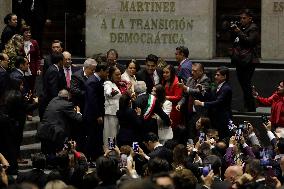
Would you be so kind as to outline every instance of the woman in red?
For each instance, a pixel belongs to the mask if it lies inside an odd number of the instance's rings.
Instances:
[[[266,98],[258,96],[258,94],[254,89],[253,94],[254,96],[258,102],[266,106],[271,106],[271,113],[270,120],[273,128],[274,126],[275,130],[277,127],[284,128],[284,81],[281,81],[278,86],[276,92],[273,93],[270,97]]]
[[[170,118],[172,121],[172,126],[174,137],[175,138],[179,136],[176,136],[177,132],[177,128],[182,122],[181,114],[180,112],[176,110],[176,106],[179,101],[181,100],[182,96],[182,89],[178,86],[179,80],[178,82],[178,78],[175,74],[175,70],[173,66],[171,65],[167,65],[163,70],[163,84],[165,88],[166,92],[166,99],[172,102],[172,110],[170,114]]]
[[[29,69],[28,73],[25,73],[26,76],[28,76],[29,86],[30,89],[33,95],[34,92],[36,76],[39,75],[40,75],[40,63],[41,59],[40,56],[40,52],[39,47],[37,41],[32,39],[31,36],[31,28],[28,26],[23,26],[22,30],[24,42],[24,50],[26,58],[29,60]]]

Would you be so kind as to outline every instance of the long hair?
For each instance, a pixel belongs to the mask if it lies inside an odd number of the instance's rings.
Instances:
[[[171,87],[175,79],[176,73],[174,66],[170,65],[168,65],[163,69],[168,69],[170,72],[170,77],[168,81],[169,81]],[[163,84],[165,87],[166,83],[166,82],[164,82]]]

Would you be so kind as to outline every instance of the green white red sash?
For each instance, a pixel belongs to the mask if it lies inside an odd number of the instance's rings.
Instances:
[[[144,119],[146,120],[150,118],[152,116],[154,108],[156,101],[156,97],[150,94],[149,96],[147,105],[146,110],[144,114]]]

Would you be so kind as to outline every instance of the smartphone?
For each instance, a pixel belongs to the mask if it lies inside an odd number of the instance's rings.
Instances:
[[[126,154],[121,154],[121,158],[120,156],[121,162],[121,168],[126,167],[127,167],[127,158],[128,158]]]
[[[199,167],[199,169],[200,173],[204,176],[207,176],[211,170],[211,164],[209,164],[203,167]]]
[[[235,136],[236,134],[236,140],[240,140],[240,139],[242,135],[242,133],[244,126],[243,124],[240,124],[236,131]]]
[[[263,123],[266,125],[268,124],[268,120],[269,121],[267,116],[263,115],[261,116],[262,122]]]
[[[115,137],[108,137],[108,148],[110,149],[114,149],[115,147]]]
[[[133,142],[132,145],[133,151],[136,153],[140,152],[139,151],[139,146],[138,142]]]
[[[183,77],[178,77],[178,79],[179,83],[183,83],[182,78]]]
[[[199,139],[201,145],[205,140],[205,133],[204,132],[200,132]]]

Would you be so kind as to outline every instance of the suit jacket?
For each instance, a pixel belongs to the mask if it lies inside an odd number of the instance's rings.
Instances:
[[[78,68],[72,65],[69,67],[69,72],[71,77],[69,78],[71,78],[70,81],[70,87],[71,87],[72,74],[73,75],[77,70],[78,72]],[[62,71],[62,73],[66,82],[67,85],[67,83],[66,74],[64,71],[65,68],[63,66]],[[70,88],[68,88],[66,89],[70,90]],[[66,84],[66,88],[67,86]]]
[[[5,69],[0,66],[0,90],[1,88],[0,93],[0,104],[1,102],[2,96],[3,98],[6,91],[7,91],[11,84],[10,83],[10,79],[9,75]]]
[[[19,89],[21,82],[23,82],[24,88],[22,92],[23,94],[27,94],[29,92],[29,88],[28,83],[24,76],[20,71],[15,68],[14,68],[12,72],[11,71],[10,76],[12,83],[12,87],[15,89]]]
[[[30,51],[25,55],[28,57],[29,57],[29,67],[31,71],[32,75],[36,76],[37,75],[37,71],[40,70],[40,65],[41,61],[40,52],[38,44],[36,40],[31,39],[30,41],[31,43],[30,47]]]
[[[116,113],[119,108],[119,100],[122,94],[121,93],[119,89],[116,84],[111,81],[105,81],[104,83],[104,87],[105,105],[105,114],[108,115],[116,115]],[[114,90],[118,92],[116,95],[112,96],[112,91]]]
[[[42,70],[42,76],[43,78],[45,74],[48,69],[52,64],[51,58],[51,54],[48,55],[44,58],[44,62]]]
[[[70,123],[75,120],[80,122],[81,120],[82,122],[82,114],[76,112],[72,103],[65,99],[57,96],[58,97],[53,98],[48,105],[44,113],[44,115],[40,125],[38,128],[38,134],[39,138],[44,139],[50,140],[57,143],[62,144],[64,143],[66,136],[67,138],[70,134]]]
[[[153,132],[157,134],[158,134],[157,121],[156,119],[150,117],[150,119],[145,120],[144,118],[143,121],[143,127],[141,137],[145,134],[149,132]],[[133,108],[135,109],[137,107],[141,108],[141,115],[144,115],[147,109],[148,100],[149,98],[149,94],[142,94],[140,95],[139,95],[133,104]],[[164,123],[164,126],[170,126],[170,119],[168,115],[163,111],[162,107],[158,101],[156,101],[156,102],[153,109],[153,114],[156,113],[161,119]]]
[[[168,97],[167,101],[168,100],[172,102],[172,108],[170,113],[170,117],[172,121],[173,122],[172,127],[175,127],[180,124],[182,120],[181,117],[181,112],[180,112],[176,110],[176,106],[181,99],[182,97],[182,90],[178,85],[178,79],[176,76],[175,78],[172,85],[171,86],[165,85],[165,90],[167,98]]]
[[[105,100],[104,93],[103,81],[98,79],[95,75],[91,75],[86,82],[85,102],[84,117],[88,122],[91,121],[96,121],[98,117],[103,117],[105,112],[104,105]]]
[[[187,113],[188,111],[188,107],[184,105],[188,104],[190,99],[188,98],[198,99],[204,101],[208,100],[209,89],[209,83],[210,81],[208,77],[207,77],[205,73],[197,82],[191,77],[188,78],[186,85],[190,89],[186,92],[183,92],[183,96],[181,100],[177,103],[182,106],[183,106],[183,108]],[[204,92],[200,92],[196,85],[199,84],[204,88]],[[195,108],[197,112],[204,111],[204,108],[200,107],[195,107]]]
[[[178,66],[177,74],[178,78],[182,79],[183,81],[187,81],[190,76],[191,78],[192,74],[192,62],[187,58],[182,64]]]
[[[13,36],[14,35],[17,33],[17,29],[8,25],[6,25],[6,26],[3,30],[1,36],[0,52],[2,52],[2,51],[5,47],[5,46],[8,42]]]
[[[228,137],[228,127],[229,119],[231,119],[231,115],[232,115],[231,111],[232,91],[231,87],[230,86],[226,81],[219,90],[219,91],[214,94],[213,93],[213,97],[212,101],[206,102],[204,103],[204,107],[208,108],[208,113],[213,127],[219,130],[220,139],[221,138]]]
[[[139,71],[136,76],[138,82],[139,81],[144,81],[146,83],[147,89],[147,93],[149,93],[149,95],[152,91],[153,86],[154,86],[151,76],[148,74],[146,69],[142,69],[144,70]],[[162,70],[156,69],[159,79],[159,83],[161,83],[162,79]]]
[[[84,110],[85,100],[85,96],[86,88],[85,84],[88,78],[85,75],[84,77],[84,73],[83,69],[81,69],[72,74],[71,79],[71,84],[70,91],[74,105],[78,105],[81,109],[82,110]]]
[[[28,182],[30,182],[36,184],[40,189],[44,188],[44,187],[47,182],[47,174],[45,174],[43,170],[37,169],[33,169],[27,172],[19,172],[19,173],[16,180],[17,183]]]
[[[57,96],[59,91],[65,88],[66,88],[66,83],[64,75],[62,75],[62,71],[58,70],[56,66],[55,65],[51,65],[48,69],[44,76],[43,87],[44,95],[44,99],[49,102],[51,99]]]

